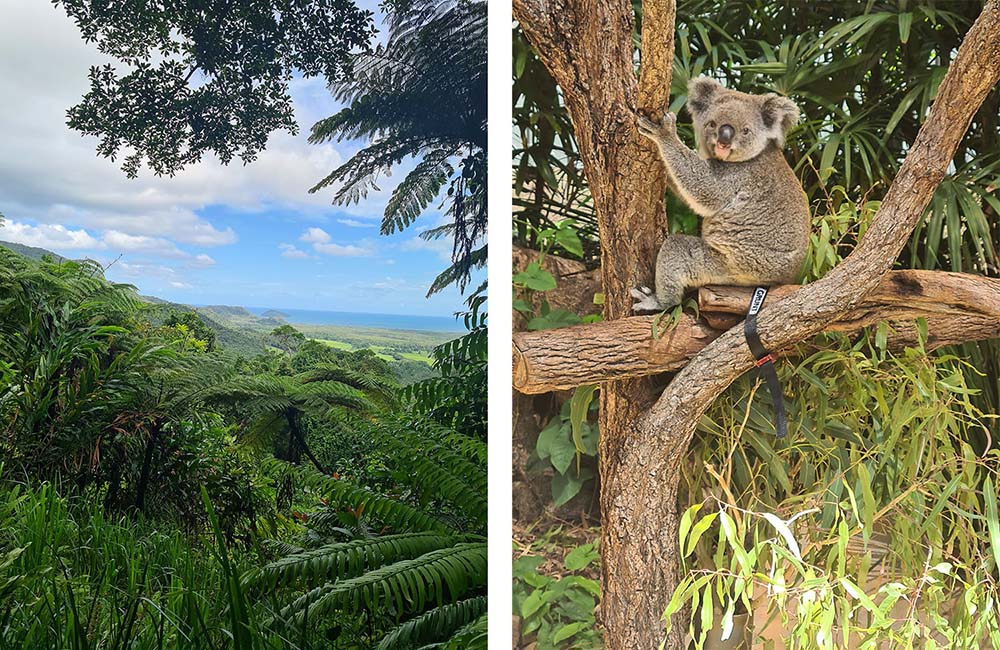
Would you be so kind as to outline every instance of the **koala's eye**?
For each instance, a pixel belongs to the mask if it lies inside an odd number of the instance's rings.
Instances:
[[[748,135],[750,132],[750,128],[745,126],[742,130],[743,135]]]
[[[716,123],[713,119],[712,121],[709,121],[707,125],[709,128],[713,129],[716,127]]]

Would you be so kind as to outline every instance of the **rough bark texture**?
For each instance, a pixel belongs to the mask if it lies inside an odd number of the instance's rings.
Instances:
[[[752,290],[747,287],[703,287],[698,294],[701,321],[685,315],[675,328],[654,338],[652,334],[654,316],[637,316],[625,319],[546,331],[517,333],[513,340],[513,386],[519,393],[534,394],[607,381],[677,370],[727,329],[741,322],[747,310]],[[891,272],[858,306],[838,315],[822,331],[852,331],[884,321],[894,324],[889,337],[890,345],[900,346],[916,343],[915,319],[925,318],[928,326],[928,349],[969,341],[1000,337],[1000,280],[967,274],[930,271],[908,270]],[[801,286],[789,285],[770,289],[768,300],[770,304],[801,290]],[[724,329],[715,328],[715,323],[725,323]]]
[[[627,2],[610,0],[514,0],[514,15],[563,90],[576,131],[600,226],[607,320],[628,316],[630,288],[651,278],[655,249],[663,233],[662,212],[663,170],[651,149],[637,140],[631,106],[654,116],[666,105],[672,54],[674,5],[670,0],[647,0],[644,4],[643,73],[637,89],[632,72],[632,11]],[[752,364],[740,331],[730,330],[711,343],[682,370],[650,409],[646,407],[650,384],[635,379],[602,384],[601,461],[603,544],[603,617],[607,647],[612,650],[656,648],[664,638],[661,615],[678,578],[676,492],[679,469],[696,422],[714,398]],[[942,177],[971,119],[1000,75],[1000,0],[990,0],[965,39],[938,92],[931,111],[865,237],[849,258],[822,280],[764,308],[758,320],[764,344],[776,350],[810,337],[857,305],[878,286],[896,258]],[[681,636],[676,625],[664,644],[668,650],[680,650]]]
[[[658,118],[667,104],[673,60],[674,0],[657,0],[644,2],[643,57],[638,85],[634,74],[633,7],[627,0],[513,0],[513,14],[549,71],[562,89],[574,128],[599,226],[602,255],[601,277],[605,297],[604,318],[611,321],[631,315],[630,289],[652,282],[656,252],[667,231],[664,213],[666,173],[653,146],[637,133],[635,110]],[[620,471],[621,455],[632,426],[655,398],[650,381],[631,379],[603,384],[601,388],[599,463],[601,484]],[[601,609],[609,649],[635,647],[631,637],[636,621],[620,596],[626,594],[612,567],[605,563],[601,572],[606,606]],[[622,540],[603,535],[603,554],[616,555]],[[602,522],[606,524],[612,496],[601,488]]]

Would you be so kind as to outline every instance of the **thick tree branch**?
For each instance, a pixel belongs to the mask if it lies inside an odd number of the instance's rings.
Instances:
[[[560,329],[515,334],[513,342],[513,385],[520,393],[533,394],[572,388],[581,385],[676,370],[723,333],[705,322],[727,319],[741,322],[749,303],[752,289],[741,287],[707,287],[699,290],[700,321],[685,315],[674,328],[654,339],[652,335],[654,316],[643,316]],[[913,345],[916,341],[915,320],[924,317],[928,326],[927,349],[969,341],[1000,337],[1000,280],[966,274],[909,270],[890,272],[880,285],[856,307],[840,315],[822,331],[852,331],[884,321],[894,324],[888,342],[893,346]],[[789,285],[771,289],[769,300],[781,299],[801,290],[801,286]]]

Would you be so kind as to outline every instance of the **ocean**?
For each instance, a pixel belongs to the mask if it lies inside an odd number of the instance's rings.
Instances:
[[[245,307],[248,311],[258,316],[271,309],[286,315],[286,320],[292,324],[315,325],[331,325],[378,328],[382,329],[411,330],[442,332],[464,332],[464,322],[449,317],[347,312],[279,308],[262,307]]]

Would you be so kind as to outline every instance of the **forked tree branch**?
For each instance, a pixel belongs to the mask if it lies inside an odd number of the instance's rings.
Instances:
[[[940,182],[972,118],[1000,76],[1000,0],[990,0],[964,39],[940,86],[928,116],[871,224],[855,251],[824,278],[763,309],[759,317],[760,336],[769,349],[780,349],[811,337],[861,303],[880,284],[909,237]],[[635,567],[659,566],[676,574],[676,483],[672,480],[679,472],[698,419],[724,389],[753,365],[740,328],[733,328],[709,344],[682,369],[647,413],[636,422],[634,431],[620,451],[620,473],[601,487],[615,491],[617,503],[605,517],[605,536],[632,536],[640,539],[607,570],[622,574],[615,580],[636,585],[631,601],[617,603],[616,607],[631,607],[638,626],[657,624],[676,581],[676,575],[648,575]],[[676,625],[665,647],[679,650],[683,641]],[[647,636],[626,646],[638,650],[651,647]],[[644,592],[651,588],[658,592],[654,599]]]

